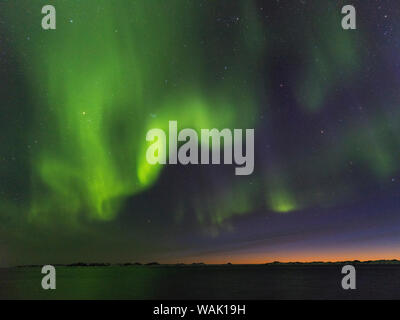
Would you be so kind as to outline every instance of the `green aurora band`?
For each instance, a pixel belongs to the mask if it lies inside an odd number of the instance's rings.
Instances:
[[[108,221],[114,219],[127,199],[152,187],[159,177],[162,167],[149,165],[145,158],[147,144],[145,138],[147,131],[153,128],[168,130],[168,121],[177,120],[180,128],[256,128],[260,126],[275,126],[269,114],[261,120],[258,114],[261,101],[268,104],[272,84],[260,81],[270,66],[264,64],[272,50],[270,46],[280,36],[262,26],[253,1],[238,1],[231,5],[232,13],[226,12],[227,17],[241,12],[242,18],[229,20],[230,28],[224,30],[224,41],[217,33],[214,25],[207,20],[225,1],[217,1],[203,9],[194,1],[167,0],[123,1],[96,0],[96,5],[92,1],[62,0],[51,1],[57,10],[57,31],[44,31],[40,28],[41,10],[46,1],[19,0],[17,4],[3,3],[6,20],[13,20],[16,27],[7,31],[18,40],[15,45],[19,63],[30,87],[32,118],[27,133],[30,149],[28,163],[30,183],[23,202],[14,201],[2,195],[0,206],[2,217],[24,211],[30,221],[45,225],[58,220],[74,223],[82,216],[91,220]],[[350,158],[366,167],[376,179],[385,179],[398,170],[393,151],[400,143],[390,138],[400,128],[396,122],[390,130],[385,127],[386,118],[374,116],[367,124],[360,121],[342,129],[340,143],[324,142],[323,151],[314,156],[309,153],[306,145],[299,144],[299,150],[277,150],[275,157],[255,166],[261,173],[251,177],[236,179],[223,188],[211,186],[189,200],[182,199],[171,214],[178,221],[182,220],[188,206],[193,209],[200,225],[229,226],[229,218],[259,208],[285,213],[317,205],[331,205],[349,198],[357,187],[354,182],[339,179]],[[309,24],[309,31],[271,22],[274,31],[282,27],[281,34],[295,33],[293,46],[308,48],[299,52],[302,62],[293,91],[306,117],[319,116],[332,89],[340,84],[336,71],[341,70],[352,82],[362,62],[359,57],[359,36],[339,30],[340,13],[335,17],[325,14],[324,6],[316,4],[314,15],[320,18]],[[338,176],[336,184],[323,184],[333,176]],[[298,18],[312,21],[311,13]],[[372,130],[363,130],[366,125]]]
[[[34,114],[34,125],[30,134],[36,141],[31,157],[32,175],[31,199],[29,211],[31,219],[44,222],[56,214],[72,219],[83,212],[95,219],[106,220],[113,219],[125,199],[152,186],[160,173],[161,167],[148,165],[145,158],[147,144],[145,140],[146,132],[152,128],[167,128],[169,120],[177,120],[181,127],[203,128],[249,126],[254,125],[251,116],[255,109],[254,79],[249,77],[264,49],[255,22],[250,23],[250,38],[241,25],[234,27],[227,42],[234,41],[242,48],[239,53],[227,49],[224,61],[209,61],[213,54],[199,47],[198,43],[207,36],[197,23],[208,13],[196,14],[198,9],[195,3],[172,0],[165,4],[158,1],[114,1],[99,0],[94,7],[91,1],[59,1],[51,2],[57,8],[57,30],[45,32],[39,28],[36,15],[24,18],[30,22],[30,38],[37,45],[21,50],[28,53],[22,57],[35,93]],[[18,5],[40,13],[41,2],[21,1]],[[206,71],[214,63],[224,74],[218,77]],[[26,24],[20,26],[18,38],[26,32]],[[227,43],[216,44],[215,50],[222,50]],[[252,10],[251,5],[243,4],[243,10]],[[236,112],[243,108],[248,110],[245,114]],[[230,71],[224,65],[234,66]]]

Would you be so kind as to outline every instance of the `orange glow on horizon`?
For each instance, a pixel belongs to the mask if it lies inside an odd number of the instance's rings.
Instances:
[[[352,261],[357,260],[361,261],[376,260],[400,260],[400,249],[376,248],[374,250],[370,250],[364,249],[347,251],[345,250],[337,250],[318,252],[314,251],[306,252],[287,252],[280,254],[266,254],[264,255],[259,253],[249,254],[244,253],[240,254],[236,253],[232,254],[207,256],[196,256],[181,258],[169,259],[164,263],[198,263],[200,262],[208,264],[225,264],[229,262],[233,264],[261,264],[270,263],[275,261],[284,262],[329,262]]]

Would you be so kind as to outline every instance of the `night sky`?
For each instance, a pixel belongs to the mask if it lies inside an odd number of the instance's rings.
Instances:
[[[84,262],[157,262],[260,263],[278,260],[282,261],[400,259],[400,1],[339,1],[301,0],[252,1],[154,0],[51,0],[57,11],[57,29],[46,31],[41,28],[41,8],[49,2],[40,0],[0,1],[0,266]],[[168,130],[169,120],[177,120],[179,129],[255,128],[255,169],[251,176],[235,176],[234,165],[149,165],[146,161],[146,132],[154,127]],[[341,26],[341,7],[352,3],[357,9],[357,30],[343,30]]]

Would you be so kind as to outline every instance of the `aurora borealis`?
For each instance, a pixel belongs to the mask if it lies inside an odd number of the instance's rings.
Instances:
[[[28,0],[0,1],[0,265],[44,263],[67,263],[77,261],[243,262],[331,260],[348,259],[400,258],[400,220],[399,216],[400,174],[400,112],[398,106],[400,102],[400,4],[393,1],[354,1],[357,11],[357,30],[342,30],[340,8],[348,2],[294,0],[290,1],[116,0],[57,0],[50,2],[57,9],[57,29],[45,31],[41,28],[41,9],[48,2]],[[177,121],[180,129],[255,128],[255,167],[252,176],[234,176],[234,165],[213,166],[151,165],[146,162],[146,133],[154,127],[168,131],[169,121]]]

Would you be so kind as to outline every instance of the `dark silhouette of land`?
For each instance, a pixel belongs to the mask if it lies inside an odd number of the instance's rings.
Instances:
[[[196,266],[200,267],[215,266],[250,265],[259,266],[304,266],[317,265],[321,266],[326,265],[340,265],[344,264],[361,265],[400,265],[400,260],[392,259],[394,260],[369,260],[363,261],[355,260],[328,262],[321,261],[307,262],[282,262],[278,261],[270,262],[263,264],[233,264],[229,262],[225,264],[208,264],[201,262],[198,263],[196,262],[189,264],[182,263],[168,264],[164,264],[156,262],[143,263],[137,262],[118,263],[114,264],[110,263],[90,263],[80,262],[69,264],[53,264],[53,266],[74,267],[103,267],[118,266],[122,267],[139,266],[147,267],[156,266],[170,266],[177,267]],[[19,265],[18,268],[25,267],[42,267],[42,265]]]

